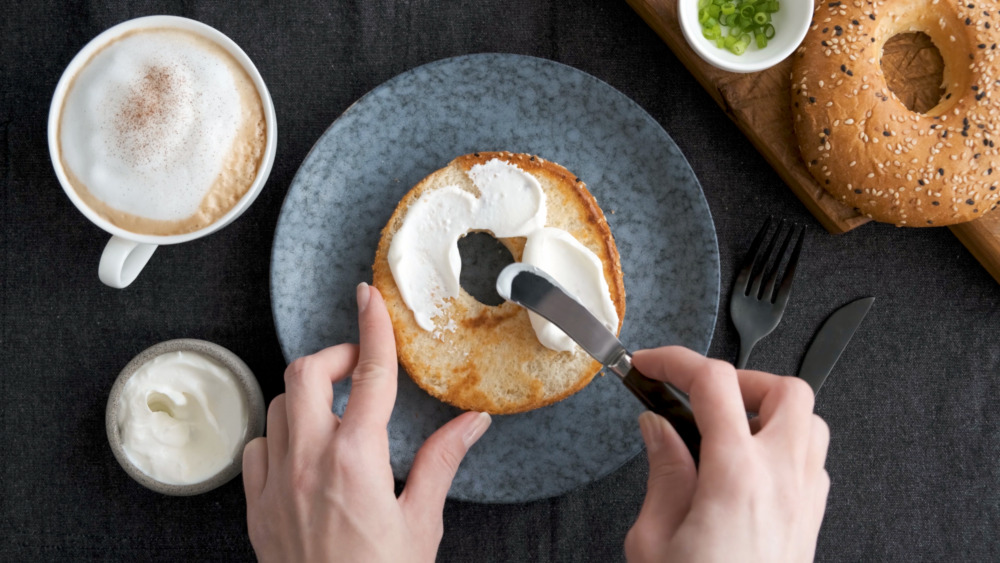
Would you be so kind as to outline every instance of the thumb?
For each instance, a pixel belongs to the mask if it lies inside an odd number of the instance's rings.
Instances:
[[[411,523],[440,525],[446,496],[460,464],[469,449],[480,438],[490,425],[491,419],[487,413],[467,412],[448,422],[429,437],[417,452],[404,490],[399,498],[400,504]]]
[[[691,455],[680,436],[666,419],[648,410],[640,415],[639,420],[640,429],[645,443],[650,467],[645,501],[640,512],[639,519],[647,519],[656,522],[656,526],[667,539],[672,536],[689,512],[697,478],[695,466]]]

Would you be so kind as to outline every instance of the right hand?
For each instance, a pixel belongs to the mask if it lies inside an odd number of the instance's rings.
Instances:
[[[831,481],[824,468],[830,431],[824,421],[812,413],[814,401],[810,386],[800,379],[747,370],[738,370],[726,362],[709,359],[682,347],[669,347],[636,352],[633,366],[651,378],[668,381],[688,393],[702,440],[698,469],[679,435],[665,419],[648,411],[640,416],[640,428],[647,447],[650,467],[646,498],[638,518],[626,537],[625,548],[629,561],[812,561]],[[749,411],[760,415],[749,424],[745,413]]]

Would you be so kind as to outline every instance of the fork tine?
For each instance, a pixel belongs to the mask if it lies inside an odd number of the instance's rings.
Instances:
[[[755,236],[746,254],[736,281],[736,286],[746,295],[749,291],[749,282],[758,251],[769,229],[773,218],[769,216]]]
[[[754,275],[749,294],[759,299],[761,295],[760,291],[763,278],[770,260],[773,255],[773,251],[781,232],[785,225],[785,220],[781,220],[775,232],[769,241],[766,249],[759,257],[759,269],[757,269],[758,258],[755,256],[755,265],[754,269],[758,272]]]
[[[775,300],[776,305],[780,308],[784,308],[787,303],[790,293],[791,287],[800,253],[803,245],[805,230],[803,226],[799,231],[798,238],[789,260],[787,268],[782,278],[781,286],[779,286]]]
[[[773,303],[776,297],[774,290],[776,285],[780,266],[792,239],[795,234],[796,228],[792,225],[785,236],[780,249],[775,256],[774,261],[765,278],[765,287],[759,297]]]

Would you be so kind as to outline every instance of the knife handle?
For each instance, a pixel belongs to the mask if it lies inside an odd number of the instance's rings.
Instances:
[[[689,449],[696,465],[699,460],[701,438],[687,396],[671,384],[649,378],[632,367],[623,379],[624,384],[648,409],[664,417],[673,426]]]

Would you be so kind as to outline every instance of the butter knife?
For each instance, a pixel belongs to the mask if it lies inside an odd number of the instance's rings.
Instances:
[[[867,297],[853,301],[834,312],[824,323],[815,336],[804,357],[798,376],[809,383],[816,394],[819,390],[868,312],[875,298]]]
[[[646,377],[632,366],[631,356],[616,336],[610,331],[587,309],[546,273],[531,265],[520,263],[513,263],[502,270],[497,279],[497,292],[505,299],[535,312],[561,329],[585,351],[621,379],[625,386],[650,410],[666,418],[676,430],[690,451],[694,460],[698,462],[701,438],[687,396],[673,385]]]

